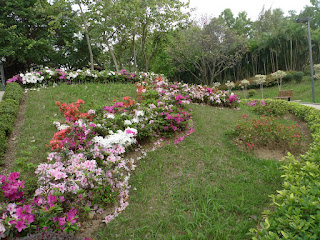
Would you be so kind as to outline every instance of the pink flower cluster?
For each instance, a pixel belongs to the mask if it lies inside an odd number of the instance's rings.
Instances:
[[[5,197],[12,201],[19,199],[21,200],[23,196],[23,194],[22,190],[24,187],[24,182],[20,181],[19,178],[20,176],[18,172],[11,172],[7,179],[2,175],[0,175],[0,178],[1,188]]]

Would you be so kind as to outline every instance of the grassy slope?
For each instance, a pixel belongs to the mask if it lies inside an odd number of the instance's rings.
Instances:
[[[130,204],[127,210],[97,234],[97,239],[246,239],[250,238],[246,235],[250,228],[255,226],[255,221],[249,218],[260,218],[261,211],[266,208],[270,201],[268,195],[273,193],[280,188],[280,181],[279,162],[271,160],[264,160],[255,158],[235,149],[226,132],[233,129],[237,120],[246,111],[214,108],[209,106],[193,105],[194,110],[195,132],[188,138],[176,146],[167,146],[149,154],[139,165],[131,183],[137,190],[131,192]]]
[[[254,227],[256,222],[248,218],[256,216],[259,220],[261,212],[270,202],[268,195],[274,193],[276,189],[280,189],[281,180],[278,168],[280,164],[276,161],[258,159],[241,152],[235,148],[226,133],[234,128],[236,122],[245,111],[214,108],[209,106],[192,105],[194,112],[195,132],[189,137],[178,145],[167,146],[149,154],[139,165],[131,181],[132,188],[129,208],[114,221],[97,233],[97,239],[248,239],[247,233],[250,227]],[[85,109],[95,108],[112,102],[113,98],[120,98],[127,95],[135,96],[135,85],[123,85],[119,84],[107,85],[99,84],[95,85],[62,86],[28,93],[28,106],[26,119],[18,142],[20,147],[16,159],[15,170],[22,172],[22,178],[27,181],[29,190],[33,190],[31,184],[37,180],[33,177],[34,167],[39,163],[45,161],[48,149],[45,147],[53,136],[55,129],[51,124],[54,119],[58,119],[60,115],[54,102],[58,101],[70,103],[80,98],[86,102]]]
[[[293,89],[293,96],[292,100],[300,100],[303,102],[312,102],[312,93],[311,82],[312,81],[307,78],[303,78],[305,79],[300,83],[296,83],[294,80],[290,82],[284,82],[282,86],[282,90],[288,90]],[[265,99],[266,98],[273,98],[278,96],[278,86],[275,86],[271,87],[264,87],[263,94]],[[315,94],[315,102],[320,103],[320,82],[319,80],[315,80],[314,84]],[[256,95],[252,97],[255,98],[261,98],[261,93],[260,89],[256,89]],[[235,91],[235,93],[240,95],[240,97],[244,97],[243,91]]]

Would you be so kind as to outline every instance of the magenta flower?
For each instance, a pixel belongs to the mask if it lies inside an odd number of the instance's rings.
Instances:
[[[18,172],[14,172],[10,173],[10,175],[8,176],[8,180],[13,182],[14,181],[18,179],[20,175],[19,174]]]
[[[17,222],[15,226],[18,231],[19,232],[20,232],[24,229],[27,228],[27,227],[24,222],[24,221],[21,220]]]

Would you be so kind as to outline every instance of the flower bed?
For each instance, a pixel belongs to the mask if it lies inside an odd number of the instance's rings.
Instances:
[[[72,232],[79,230],[81,223],[87,219],[102,213],[105,208],[114,206],[113,213],[103,217],[103,222],[108,223],[128,206],[129,192],[130,187],[128,182],[136,164],[132,160],[124,159],[124,153],[134,149],[137,142],[156,136],[170,137],[177,133],[185,130],[191,117],[191,110],[185,106],[192,101],[207,103],[212,105],[234,107],[240,102],[237,96],[225,91],[219,91],[204,87],[169,82],[161,76],[150,74],[143,74],[137,85],[138,102],[126,96],[120,101],[115,101],[113,105],[85,112],[80,111],[85,103],[80,99],[71,104],[56,102],[56,104],[65,118],[65,122],[54,122],[58,130],[54,135],[48,146],[52,149],[47,158],[48,162],[40,164],[35,171],[38,176],[38,187],[32,200],[25,198],[23,193],[24,183],[19,180],[19,173],[12,173],[7,177],[1,176],[2,200],[2,206],[0,224],[1,237],[23,236],[27,234],[45,230]],[[45,77],[39,73],[28,75],[31,80],[14,78],[27,86],[32,86],[45,82]],[[56,70],[54,75],[47,70],[46,74],[57,77],[62,80],[68,79],[71,74]],[[187,134],[175,140],[176,144],[192,133],[194,129],[190,129]]]

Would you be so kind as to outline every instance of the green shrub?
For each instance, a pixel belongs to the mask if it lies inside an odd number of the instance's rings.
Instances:
[[[293,75],[296,82],[299,83],[302,81],[304,74],[303,72],[299,71],[300,72],[295,72]]]
[[[18,83],[14,82],[11,83],[9,83],[6,85],[6,89],[3,98],[3,100],[10,99],[16,100],[19,104],[23,96],[23,89]]]
[[[5,131],[0,129],[0,163],[2,162],[4,155],[5,152],[7,147],[7,137]]]
[[[16,116],[19,108],[18,102],[12,99],[5,99],[7,100],[2,100],[0,103],[0,115],[5,114],[10,114],[14,116]]]
[[[287,106],[289,111],[302,118],[306,121],[313,133],[313,139],[314,141],[309,150],[306,154],[300,156],[298,161],[294,156],[289,154],[282,167],[284,171],[283,178],[284,178],[283,189],[277,192],[277,194],[272,196],[273,205],[272,210],[266,210],[264,213],[264,220],[257,229],[250,229],[254,239],[319,239],[320,233],[320,201],[320,170],[320,112],[312,107],[304,106],[297,103],[292,103],[284,102]]]
[[[291,73],[287,73],[287,74],[284,78],[283,76],[283,81],[288,82],[292,81],[294,79],[294,75]]]
[[[15,116],[14,116],[10,114],[1,114],[0,117],[0,130],[1,130],[5,131],[7,136],[9,136],[13,130],[14,125],[15,121]]]
[[[252,97],[256,95],[256,90],[252,89],[251,88],[248,92],[248,97]]]
[[[280,100],[267,99],[263,100],[252,100],[246,104],[252,107],[251,109],[256,113],[260,115],[275,116],[281,116],[285,114],[289,113],[289,109],[286,101]]]

